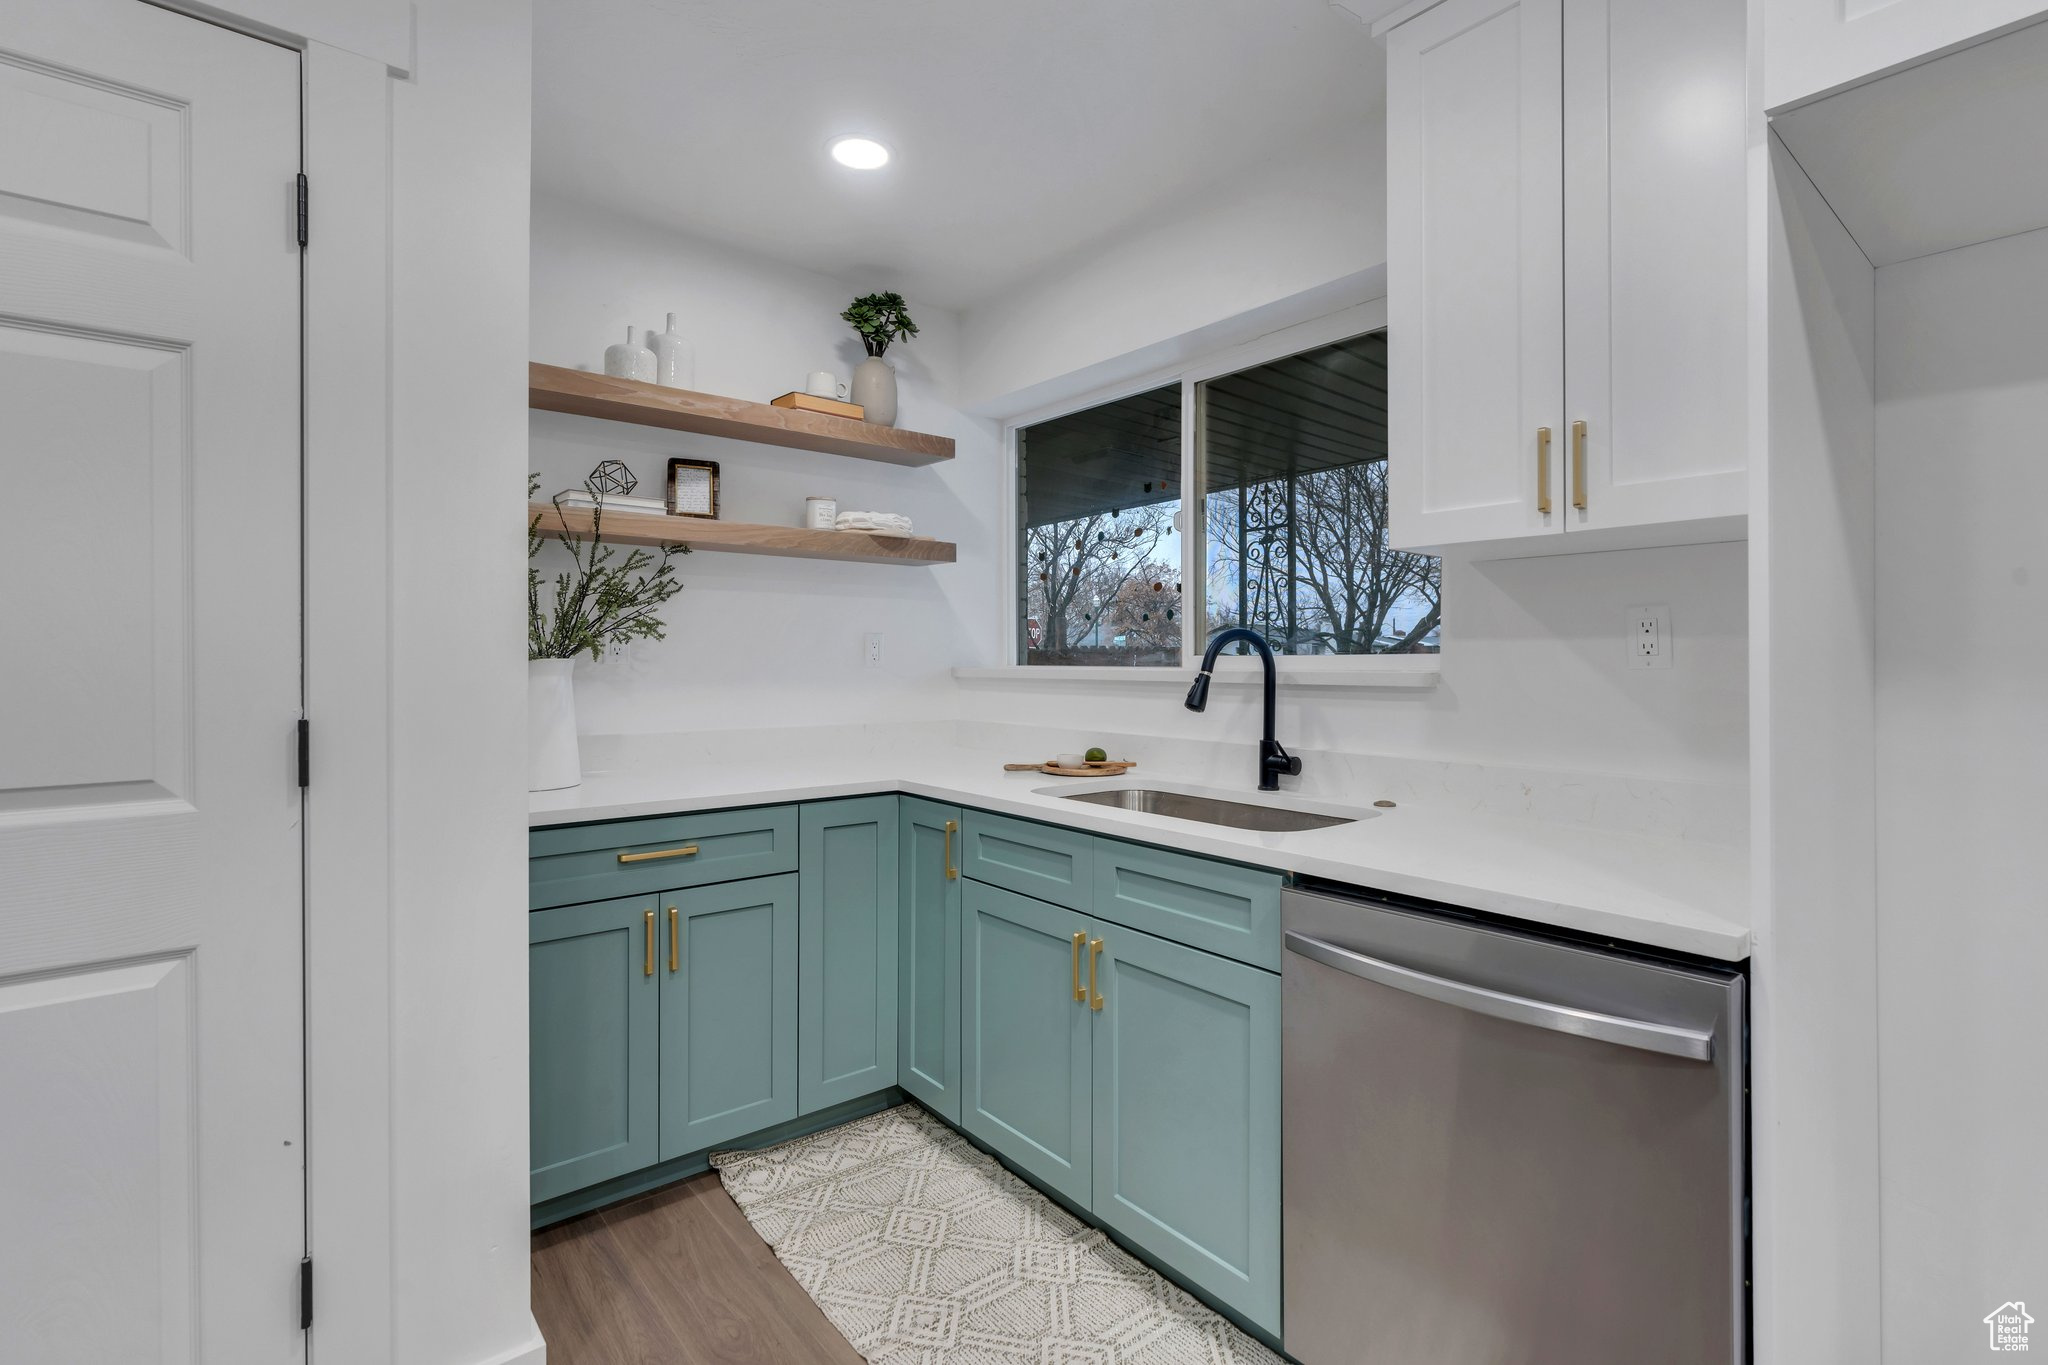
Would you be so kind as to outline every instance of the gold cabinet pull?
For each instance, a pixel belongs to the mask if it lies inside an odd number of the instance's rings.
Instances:
[[[944,824],[944,845],[943,858],[946,879],[958,879],[958,869],[954,862],[953,851],[953,839],[958,829],[958,822],[948,819]]]
[[[1098,961],[1104,946],[1103,939],[1095,938],[1089,942],[1090,955],[1089,961],[1088,986],[1091,1010],[1100,1012],[1103,1008],[1105,1001],[1098,988]]]
[[[679,971],[680,959],[680,942],[678,908],[672,905],[668,907],[669,929],[669,953],[668,970],[672,973]]]
[[[1541,514],[1548,515],[1552,510],[1550,487],[1550,470],[1551,428],[1544,426],[1537,431],[1537,468],[1538,488],[1537,507]]]
[[[645,914],[644,976],[652,977],[655,971],[655,912],[650,909]]]
[[[1082,985],[1081,972],[1082,949],[1088,936],[1085,932],[1077,931],[1072,936],[1072,988],[1074,1001],[1086,1003],[1088,996]]]
[[[668,849],[629,853],[619,853],[616,860],[621,864],[629,864],[691,856],[699,852],[698,846],[691,845]]]
[[[1572,505],[1579,510],[1585,510],[1587,506],[1585,456],[1587,424],[1583,419],[1572,423]]]

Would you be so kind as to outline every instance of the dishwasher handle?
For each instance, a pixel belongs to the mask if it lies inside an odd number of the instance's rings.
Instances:
[[[1712,1032],[1631,1019],[1544,1002],[1412,970],[1289,929],[1283,936],[1287,950],[1350,975],[1441,1003],[1496,1018],[1614,1044],[1696,1061],[1712,1061],[1714,1053]]]

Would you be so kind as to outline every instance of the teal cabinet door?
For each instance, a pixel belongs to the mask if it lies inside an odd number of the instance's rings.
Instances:
[[[891,1087],[897,1077],[898,871],[898,797],[891,795],[805,804],[800,812],[800,846],[797,1113],[806,1114]]]
[[[784,874],[671,892],[661,897],[658,917],[667,933],[656,965],[660,988],[660,1160],[670,1160],[794,1118],[797,1112],[798,876]]]
[[[951,1123],[960,1124],[962,879],[958,874],[960,809],[908,796],[900,798],[900,920],[897,1085]]]
[[[530,1136],[531,1200],[540,1202],[655,1163],[658,1148],[659,983],[652,945],[657,934],[655,899],[641,896],[529,913]]]
[[[1037,1180],[1086,1208],[1091,1192],[1090,1009],[1085,996],[1088,920],[1075,912],[975,881],[964,892],[962,1127]]]
[[[1280,978],[1275,974],[1114,925],[1096,925],[1103,944],[1098,988],[1104,1001],[1093,1028],[1093,1213],[1103,1224],[1274,1336],[1280,1334]]]
[[[1096,841],[1092,835],[1062,827],[1017,819],[971,809],[964,814],[959,866],[965,877],[1085,912],[1091,908],[1095,893],[1093,862]]]

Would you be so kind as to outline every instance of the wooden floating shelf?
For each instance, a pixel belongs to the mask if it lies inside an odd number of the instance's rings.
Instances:
[[[529,362],[529,407],[539,409],[917,467],[955,458],[955,442],[950,438],[871,424],[842,417],[665,387],[645,382]]]
[[[681,541],[697,552],[725,552],[841,561],[910,564],[953,563],[958,555],[955,543],[854,531],[828,531],[726,522],[721,520],[614,511],[603,517],[603,533],[606,543],[653,546]],[[574,507],[559,512],[550,501],[529,503],[529,517],[539,516],[541,534],[559,538],[565,529],[587,537],[591,529],[591,511]]]

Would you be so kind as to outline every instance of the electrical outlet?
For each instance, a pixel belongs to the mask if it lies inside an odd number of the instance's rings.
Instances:
[[[883,661],[883,635],[879,633],[869,633],[864,636],[863,657],[864,666],[870,668],[880,668]]]
[[[1627,614],[1627,643],[1630,666],[1635,668],[1654,669],[1671,667],[1672,644],[1669,629],[1669,608],[1659,605],[1629,607]]]
[[[604,651],[604,660],[609,663],[622,664],[628,662],[631,657],[631,640],[613,640],[606,644]]]

